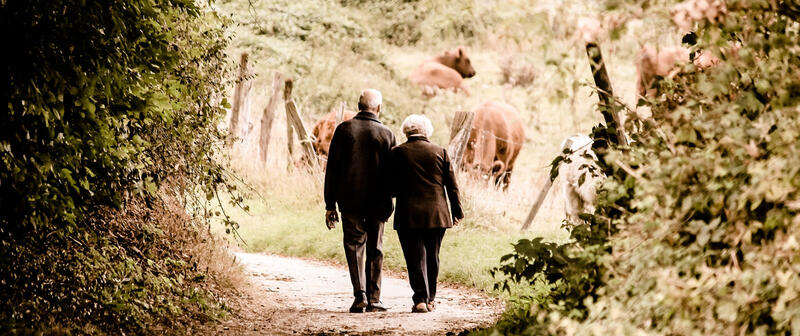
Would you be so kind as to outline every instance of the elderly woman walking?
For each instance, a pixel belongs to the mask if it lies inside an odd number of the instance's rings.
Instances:
[[[439,266],[439,250],[446,229],[458,224],[463,217],[454,171],[445,149],[430,142],[428,138],[433,132],[432,124],[427,117],[420,115],[411,115],[402,123],[402,129],[407,138],[407,142],[393,148],[391,152],[391,174],[392,192],[396,200],[394,227],[398,234],[407,266],[410,285],[413,291],[413,312],[428,312],[434,310]],[[448,208],[448,197],[450,201]]]

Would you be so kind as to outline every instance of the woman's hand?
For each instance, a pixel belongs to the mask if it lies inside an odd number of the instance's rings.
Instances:
[[[458,225],[463,218],[455,218],[454,216],[453,221],[453,225],[456,226]]]

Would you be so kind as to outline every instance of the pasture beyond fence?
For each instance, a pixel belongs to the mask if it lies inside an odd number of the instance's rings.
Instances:
[[[276,71],[273,76],[272,83],[269,90],[269,99],[261,115],[259,120],[252,120],[249,104],[253,73],[248,65],[248,53],[243,53],[240,58],[240,64],[230,112],[229,136],[226,142],[226,146],[237,148],[240,154],[247,156],[258,154],[258,163],[261,167],[265,167],[267,162],[272,128],[281,97],[282,90],[286,115],[287,143],[287,149],[290,159],[294,154],[294,143],[295,139],[299,142],[302,153],[300,162],[313,170],[320,170],[320,159],[313,145],[314,141],[313,135],[309,133],[301,113],[292,97],[294,80]],[[451,125],[450,142],[448,146],[448,151],[456,167],[460,168],[464,153],[471,134],[474,112],[457,111]],[[346,105],[343,101],[333,108],[335,112],[335,126],[343,122]],[[257,143],[247,145],[246,140],[251,134],[255,121],[261,125]]]
[[[315,139],[310,135],[299,110],[291,95],[294,82],[293,78],[288,78],[275,71],[269,93],[269,100],[261,115],[259,141],[257,141],[259,162],[262,167],[266,167],[272,126],[280,96],[280,86],[283,85],[283,97],[285,105],[287,128],[287,147],[289,158],[289,168],[293,165],[291,159],[293,155],[295,135],[300,145],[302,153],[301,162],[313,171],[321,171],[321,163],[313,144]],[[586,40],[586,51],[599,99],[599,111],[603,116],[607,126],[614,134],[603,140],[620,145],[627,145],[627,139],[622,127],[618,113],[620,108],[613,95],[613,90],[599,46],[596,41]],[[238,139],[246,138],[252,127],[243,127],[250,124],[249,97],[253,77],[248,66],[248,53],[242,53],[240,60],[239,72],[234,93],[229,130],[230,136],[226,142],[226,146],[234,146]],[[450,140],[447,148],[456,169],[463,169],[463,157],[471,135],[474,116],[474,112],[456,111],[451,125]],[[533,203],[529,213],[523,223],[521,228],[522,232],[530,227],[553,184],[553,178],[548,176]],[[336,126],[344,120],[345,103],[341,102],[338,107],[334,106]],[[253,149],[244,149],[245,153]]]

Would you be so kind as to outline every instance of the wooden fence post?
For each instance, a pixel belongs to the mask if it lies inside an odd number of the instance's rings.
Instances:
[[[618,113],[620,109],[618,104],[614,99],[613,91],[599,45],[595,42],[587,42],[586,47],[587,55],[590,61],[590,66],[597,89],[598,97],[600,101],[600,110],[609,129],[615,130],[616,134],[616,139],[607,139],[619,145],[627,145],[627,142]]]
[[[287,124],[287,128],[293,128],[296,133],[302,149],[304,159],[307,159],[312,168],[317,168],[319,165],[315,152],[312,145],[312,141],[301,118],[294,102],[291,97],[293,85],[293,80],[290,78],[285,80],[284,93],[284,98],[286,106]]]
[[[451,124],[450,143],[447,149],[452,163],[456,169],[461,167],[464,153],[472,131],[472,124],[474,117],[474,112],[457,111]]]
[[[248,53],[242,53],[240,61],[239,73],[238,73],[231,110],[231,117],[229,130],[230,134],[226,142],[227,147],[233,144],[234,139],[240,135],[240,121],[241,107],[249,94],[251,84],[248,78]]]
[[[548,174],[545,184],[539,192],[535,201],[531,209],[522,226],[521,231],[527,230],[532,223],[538,212],[543,202],[552,186],[553,182]]]
[[[267,162],[267,157],[270,138],[272,125],[280,96],[281,86],[283,83],[283,75],[279,72],[275,72],[272,83],[270,98],[268,103],[263,112],[261,123],[260,146],[260,159],[265,166]]]
[[[339,108],[336,113],[335,118],[335,126],[334,128],[343,122],[345,109],[345,104],[344,102],[340,102],[340,104]]]

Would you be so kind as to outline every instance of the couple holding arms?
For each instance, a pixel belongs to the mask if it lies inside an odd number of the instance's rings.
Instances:
[[[358,104],[359,113],[352,119],[341,123],[335,130],[330,146],[325,178],[324,195],[326,206],[326,223],[331,230],[339,220],[337,205],[341,215],[344,248],[355,298],[349,312],[357,313],[388,310],[380,301],[381,271],[383,261],[382,242],[384,224],[393,212],[392,198],[397,198],[394,222],[406,261],[414,306],[412,312],[428,312],[434,310],[439,264],[439,249],[446,229],[458,224],[463,217],[454,170],[444,149],[427,140],[433,130],[430,120],[422,115],[410,115],[401,125],[408,142],[398,145],[392,132],[377,119],[381,109],[382,97],[380,91],[368,89],[362,92]]]

